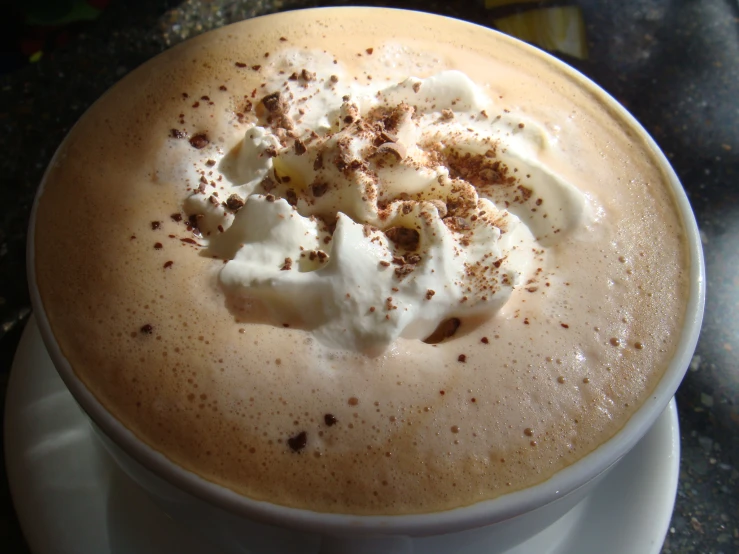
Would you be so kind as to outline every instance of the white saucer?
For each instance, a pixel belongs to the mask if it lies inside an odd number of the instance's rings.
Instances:
[[[8,388],[5,419],[5,446],[8,477],[18,516],[33,554],[217,554],[216,549],[173,521],[156,507],[144,492],[117,468],[93,437],[89,424],[54,369],[41,340],[35,321],[32,317],[26,327],[15,358]],[[604,479],[591,496],[555,524],[507,554],[656,554],[660,552],[673,509],[679,468],[679,433],[676,406],[673,400],[649,433]]]

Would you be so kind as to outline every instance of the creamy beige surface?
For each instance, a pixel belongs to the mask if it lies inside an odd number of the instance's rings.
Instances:
[[[38,284],[55,336],[78,374],[104,405],[145,441],[185,467],[250,497],[315,510],[368,514],[421,513],[466,505],[538,483],[590,452],[614,434],[650,394],[676,347],[685,307],[688,262],[684,236],[664,173],[642,137],[600,102],[599,94],[538,54],[479,27],[417,14],[347,10],[287,14],[231,26],[192,40],[141,67],[110,91],[83,117],[63,145],[49,173],[38,211],[35,246]],[[455,336],[437,345],[400,339],[382,356],[372,358],[324,349],[305,331],[269,325],[256,310],[237,321],[216,280],[223,261],[201,256],[184,224],[169,217],[181,211],[188,184],[177,179],[176,150],[190,145],[170,138],[172,128],[210,137],[198,163],[209,178],[207,160],[221,157],[235,145],[254,116],[244,109],[271,91],[261,88],[271,60],[281,48],[307,47],[328,51],[359,79],[381,78],[382,65],[366,52],[387,41],[408,49],[402,63],[420,78],[449,67],[462,70],[483,87],[501,109],[535,118],[559,140],[545,161],[593,198],[599,220],[561,245],[544,262],[535,286],[516,290],[508,304],[488,322],[464,321]],[[305,431],[307,446],[295,453],[287,441]],[[326,425],[326,414],[334,416],[336,425]]]

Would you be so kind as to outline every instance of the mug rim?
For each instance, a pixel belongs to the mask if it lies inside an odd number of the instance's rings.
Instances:
[[[43,340],[56,369],[77,402],[98,428],[128,455],[159,477],[187,493],[236,515],[257,521],[305,531],[337,534],[362,533],[366,535],[393,534],[423,536],[454,532],[485,526],[531,512],[569,495],[604,472],[632,449],[653,424],[674,395],[688,368],[700,334],[705,300],[705,271],[701,240],[695,217],[684,189],[664,153],[637,120],[609,94],[585,75],[546,52],[488,27],[446,16],[396,8],[360,7],[365,10],[412,13],[416,17],[452,20],[455,25],[472,26],[543,58],[583,88],[593,93],[626,124],[643,139],[657,161],[668,182],[684,228],[690,262],[688,297],[680,341],[671,361],[652,393],[614,436],[593,451],[539,484],[471,505],[438,512],[401,515],[358,515],[313,511],[251,499],[183,468],[141,440],[110,413],[77,376],[57,343],[45,313],[36,280],[35,265],[35,226],[38,208],[49,170],[53,166],[61,145],[50,161],[36,194],[29,221],[27,248],[27,270],[31,302]],[[325,11],[350,13],[358,7],[345,6],[291,10],[291,13]],[[220,29],[255,21],[266,23],[265,18],[281,17],[280,12],[233,23]]]

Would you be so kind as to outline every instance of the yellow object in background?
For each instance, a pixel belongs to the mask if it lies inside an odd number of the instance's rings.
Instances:
[[[580,8],[576,6],[565,6],[529,10],[493,20],[495,27],[505,33],[545,49],[558,51],[580,59],[588,58],[588,52],[584,22]],[[486,0],[494,4],[497,0]]]
[[[550,0],[485,0],[485,7],[488,9],[514,4],[533,3],[535,2],[542,3]]]

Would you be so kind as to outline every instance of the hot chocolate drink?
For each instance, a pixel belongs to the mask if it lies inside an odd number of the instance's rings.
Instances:
[[[362,514],[425,513],[465,506],[542,482],[608,441],[651,394],[680,342],[690,263],[682,224],[669,182],[645,137],[590,84],[531,48],[481,28],[422,14],[355,9],[288,13],[227,27],[181,44],[127,76],[92,107],[70,133],[51,164],[38,205],[34,247],[37,283],[54,336],[79,377],[112,414],[145,442],[185,468],[253,499],[319,511]]]

